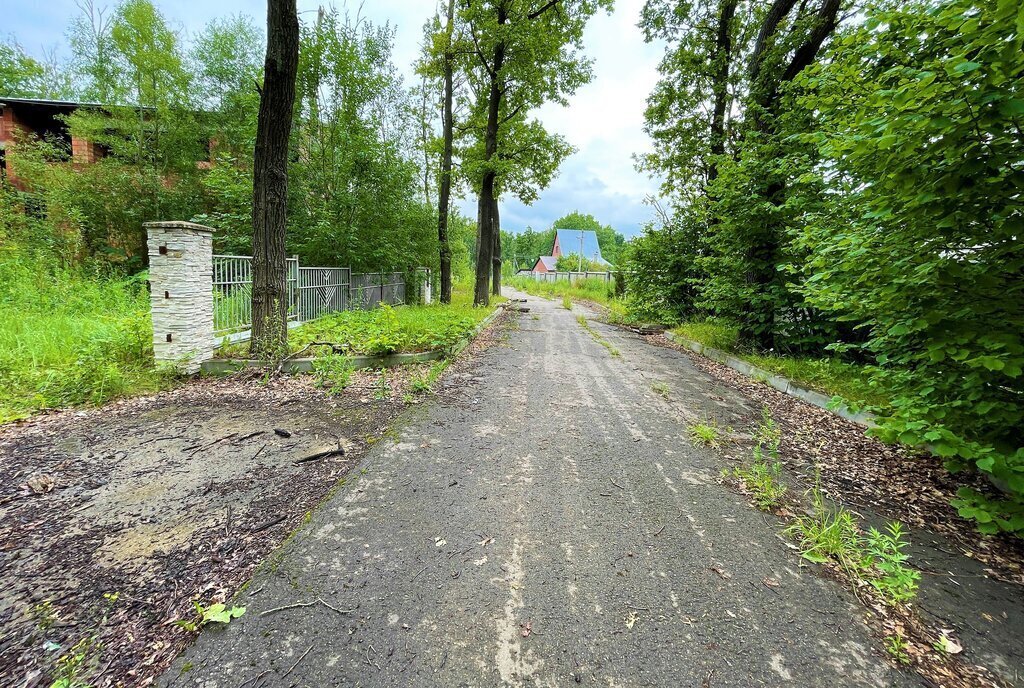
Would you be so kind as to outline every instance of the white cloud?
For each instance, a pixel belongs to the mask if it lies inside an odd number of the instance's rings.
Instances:
[[[642,130],[645,101],[656,80],[660,46],[645,44],[636,23],[644,0],[618,0],[613,15],[596,15],[586,29],[584,43],[587,55],[594,59],[594,80],[576,93],[565,107],[548,104],[535,113],[548,128],[565,136],[579,150],[564,163],[557,178],[531,207],[511,200],[502,203],[502,225],[514,232],[529,226],[544,228],[572,209],[591,213],[629,236],[636,234],[640,224],[651,217],[643,202],[646,195],[657,192],[657,183],[634,170],[632,155],[649,149],[652,143]],[[63,43],[67,20],[78,13],[74,0],[50,0],[44,3],[13,2],[5,10],[5,30],[34,54]],[[436,0],[373,0],[362,5],[362,15],[378,23],[389,22],[396,28],[395,62],[412,83],[412,64],[418,55],[424,21],[435,11]],[[199,31],[211,18],[236,13],[248,14],[263,23],[267,5],[259,0],[223,0],[201,4],[193,0],[155,0],[167,17],[191,35]],[[305,18],[321,4],[315,0],[299,0],[299,9]],[[465,198],[461,205],[470,216],[475,216],[475,200]],[[360,10],[356,1],[348,4],[352,12]]]

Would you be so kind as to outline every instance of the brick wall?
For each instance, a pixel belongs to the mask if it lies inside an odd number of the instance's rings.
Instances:
[[[0,144],[9,149],[10,143],[14,141],[15,135],[18,131],[24,132],[28,130],[18,119],[13,109],[9,107],[3,107],[0,116]],[[5,156],[6,174],[9,180],[13,183],[16,181],[16,176],[12,167],[10,156]]]

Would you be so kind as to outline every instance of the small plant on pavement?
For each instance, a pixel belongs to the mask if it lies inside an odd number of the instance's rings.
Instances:
[[[691,437],[695,442],[713,448],[719,448],[719,443],[720,431],[717,425],[712,422],[707,423],[699,423],[691,424],[688,429]]]
[[[97,669],[100,644],[95,635],[90,635],[74,645],[70,651],[60,657],[56,663],[53,682],[50,684],[50,688],[86,688],[90,685],[84,676]]]
[[[669,395],[670,391],[669,387],[665,382],[658,382],[652,383],[651,388],[655,393],[661,396],[665,399],[669,399]]]
[[[209,623],[217,623],[228,624],[233,619],[241,616],[247,611],[245,607],[233,606],[229,609],[224,603],[215,603],[206,608],[199,601],[192,601],[197,616],[193,619],[181,619],[174,622],[178,626],[188,631],[193,632],[197,631]]]
[[[565,295],[562,299],[562,307],[567,310],[572,310],[572,302],[569,296]]]
[[[871,527],[864,538],[865,556],[863,563],[865,569],[873,569],[878,577],[871,578],[870,582],[886,600],[896,603],[909,601],[916,595],[920,573],[904,564],[910,557],[902,551],[907,545],[901,523],[891,522],[886,527],[885,533]]]
[[[910,663],[910,657],[907,650],[909,646],[906,640],[899,634],[886,636],[884,642],[885,648],[889,655],[898,662],[905,665]]]
[[[798,516],[792,524],[786,528],[785,532],[797,540],[803,557],[815,563],[825,563],[832,560],[848,571],[856,573],[862,559],[860,536],[854,514],[844,507],[830,508],[826,503],[824,496],[819,487],[815,487],[810,493],[812,503],[811,512],[807,515]]]
[[[754,450],[754,461],[748,466],[740,466],[726,472],[726,476],[737,480],[742,483],[745,489],[752,497],[754,502],[759,509],[766,511],[770,511],[781,506],[787,490],[786,486],[782,481],[780,461],[770,461],[766,458],[762,448],[758,445]]]
[[[841,506],[829,508],[820,490],[816,488],[811,491],[813,505],[811,514],[797,517],[785,532],[796,539],[804,558],[817,563],[836,562],[854,579],[868,582],[888,604],[896,604],[909,601],[916,595],[920,573],[905,564],[909,558],[903,551],[907,544],[902,526],[895,522],[888,524],[884,533],[872,527],[863,535],[852,512]]]

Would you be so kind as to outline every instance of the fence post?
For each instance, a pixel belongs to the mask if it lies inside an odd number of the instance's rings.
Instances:
[[[188,373],[198,372],[201,363],[212,358],[215,349],[212,277],[212,228],[188,222],[145,222],[148,244],[151,311],[155,361],[176,364]]]

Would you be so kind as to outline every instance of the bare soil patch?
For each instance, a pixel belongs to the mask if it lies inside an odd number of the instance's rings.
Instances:
[[[425,397],[409,395],[411,376],[425,374],[428,366],[417,365],[374,372],[356,372],[344,393],[332,397],[316,387],[311,377],[199,379],[173,391],[114,403],[98,410],[60,412],[0,429],[0,686],[49,686],[63,668],[95,687],[149,685],[196,635],[173,624],[178,619],[194,619],[193,600],[205,605],[230,600],[257,567],[347,475],[368,446],[381,438],[401,410]],[[468,354],[461,355],[445,376],[446,385],[459,379]],[[490,327],[469,349],[469,353],[488,345],[497,336]]]

